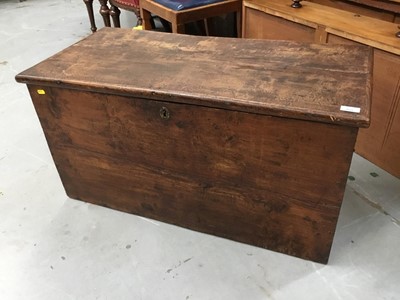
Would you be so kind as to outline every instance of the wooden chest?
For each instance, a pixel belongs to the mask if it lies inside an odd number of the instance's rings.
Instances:
[[[117,29],[104,29],[18,75],[16,80],[27,84],[56,165],[68,196],[97,204],[311,260],[327,263],[341,204],[358,128],[369,125],[371,51],[365,46],[338,46],[303,44],[293,42],[211,38]]]

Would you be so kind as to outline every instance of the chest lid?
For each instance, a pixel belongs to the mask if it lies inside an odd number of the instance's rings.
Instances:
[[[365,46],[307,44],[287,41],[274,41],[192,36],[161,33],[154,32],[104,28],[88,37],[16,76],[17,81],[32,84],[63,87],[182,103],[277,116],[361,127],[368,127],[370,118],[371,76],[372,60],[371,49]]]

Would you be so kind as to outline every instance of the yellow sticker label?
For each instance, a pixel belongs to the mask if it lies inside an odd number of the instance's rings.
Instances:
[[[45,93],[46,92],[42,89],[38,89],[37,92],[39,95],[44,95]]]

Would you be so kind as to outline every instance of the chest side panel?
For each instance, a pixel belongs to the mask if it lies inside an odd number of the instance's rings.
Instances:
[[[70,197],[155,219],[281,252],[321,262],[327,261],[339,212],[357,130],[353,128],[306,121],[288,119],[192,105],[172,103],[65,89],[47,88],[45,95],[37,95],[35,86],[30,86],[31,94],[53,156],[67,193]]]

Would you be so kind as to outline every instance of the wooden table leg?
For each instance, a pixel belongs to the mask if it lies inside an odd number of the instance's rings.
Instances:
[[[97,29],[95,23],[93,8],[93,0],[83,0],[84,4],[85,3],[88,13],[91,26],[91,30],[92,32],[96,32]]]
[[[107,4],[107,0],[99,0],[101,6],[100,9],[100,14],[101,14],[103,18],[104,24],[107,27],[111,27],[110,16],[110,12],[109,8]]]

